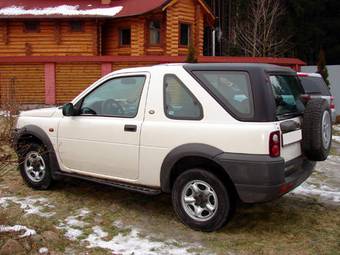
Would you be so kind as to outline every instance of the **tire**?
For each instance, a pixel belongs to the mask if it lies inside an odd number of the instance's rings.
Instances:
[[[216,231],[224,226],[232,215],[234,206],[231,202],[231,197],[226,186],[214,174],[202,169],[191,169],[186,171],[176,178],[172,191],[172,202],[176,214],[183,223],[193,229],[207,232]],[[200,192],[207,190],[207,185],[210,186],[212,192],[208,196],[209,203],[206,197],[201,193],[194,193],[193,184],[199,187]],[[216,207],[215,208],[212,213],[205,209],[200,213],[196,215],[200,216],[194,216],[195,207],[199,209],[198,207],[207,209],[208,203],[210,210],[212,205]],[[184,202],[186,199],[193,202]],[[195,203],[192,198],[196,196]],[[204,197],[199,197],[199,194],[200,194]]]
[[[310,160],[315,161],[325,161],[329,153],[331,147],[332,135],[331,112],[327,101],[323,99],[312,99],[307,103],[303,117],[302,132],[303,137],[302,142],[302,147],[304,155]]]
[[[50,166],[49,161],[49,156],[48,152],[43,146],[35,143],[31,143],[33,144],[22,145],[27,147],[19,158],[19,166],[21,175],[26,184],[30,187],[34,189],[41,190],[46,190],[51,186],[52,182],[52,178]]]

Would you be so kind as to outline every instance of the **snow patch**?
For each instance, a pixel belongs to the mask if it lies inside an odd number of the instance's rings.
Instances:
[[[25,213],[25,215],[31,215],[29,214],[37,215],[41,217],[45,217],[47,218],[52,216],[56,213],[54,212],[43,212],[47,209],[54,208],[55,206],[50,204],[46,198],[38,197],[39,198],[32,197],[28,197],[20,198],[13,196],[11,197],[0,197],[0,207],[5,208],[9,207],[9,202],[16,203],[14,204],[19,204],[21,209],[23,209]]]
[[[332,140],[338,143],[340,143],[340,136],[334,136],[333,134],[332,139]]]
[[[333,126],[333,129],[338,132],[340,132],[340,125],[337,125]]]
[[[151,255],[160,255],[165,254],[180,255],[191,254],[187,249],[194,248],[198,248],[201,246],[197,245],[188,246],[188,244],[180,243],[180,244],[174,240],[165,242],[158,241],[154,241],[150,240],[150,237],[141,237],[140,233],[137,229],[133,228],[131,230],[128,234],[124,234],[120,233],[108,241],[103,239],[108,237],[108,233],[102,230],[103,229],[99,226],[92,227],[93,233],[89,235],[86,239],[82,240],[82,242],[88,242],[87,248],[95,248],[97,247],[110,250],[114,253],[123,254],[127,254],[142,255],[146,254]],[[115,225],[121,225],[120,224],[113,224]]]
[[[13,5],[14,6],[7,7],[0,9],[0,15],[12,16],[27,15],[36,15],[40,16],[45,15],[54,15],[77,16],[107,16],[112,17],[118,14],[124,8],[121,6],[112,7],[106,8],[97,8],[85,10],[81,10],[79,5],[72,6],[74,5],[59,5],[61,6],[43,8],[27,9],[21,6],[17,6]]]
[[[39,254],[47,254],[49,250],[47,249],[49,248],[43,247],[38,250]]]
[[[11,226],[0,225],[0,233],[5,232],[18,232],[25,231],[22,235],[18,236],[21,238],[29,236],[37,234],[36,233],[36,231],[34,230],[21,225],[17,225]]]
[[[82,235],[83,231],[81,229],[88,225],[90,225],[84,221],[82,220],[91,212],[85,208],[84,209],[80,209],[76,215],[67,217],[64,221],[65,222],[60,222],[57,228],[60,229],[64,230],[65,232],[64,236],[70,240],[77,240],[78,237]]]
[[[322,199],[329,200],[338,203],[340,203],[340,190],[338,189],[332,188],[328,186],[324,185],[318,186],[313,184],[303,183],[302,185],[296,188],[293,192],[293,193],[307,196],[311,195],[314,196],[318,196]]]

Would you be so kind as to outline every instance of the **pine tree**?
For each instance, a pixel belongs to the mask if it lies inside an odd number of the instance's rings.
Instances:
[[[193,43],[192,44],[192,40],[190,40],[188,51],[188,54],[186,60],[187,63],[196,63],[198,62],[196,54],[196,50]]]
[[[328,70],[326,66],[326,62],[325,53],[323,49],[320,49],[318,62],[317,65],[317,73],[321,74],[321,75],[325,81],[328,87],[329,85],[330,87],[330,83],[328,79]]]

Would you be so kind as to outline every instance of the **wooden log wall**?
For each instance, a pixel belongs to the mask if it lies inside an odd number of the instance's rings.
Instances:
[[[45,104],[44,79],[44,64],[7,64],[5,65],[0,65],[0,103],[7,103],[10,101],[14,101],[20,104]]]
[[[61,63],[56,65],[56,104],[62,104],[71,100],[75,97],[86,88],[101,77],[101,65],[98,63]]]
[[[97,22],[94,20],[84,20],[83,31],[79,32],[71,32],[70,21],[60,21],[56,20],[52,21],[40,21],[40,27],[38,32],[24,32],[24,21],[0,21],[0,56],[72,56],[88,56],[97,55],[98,48],[97,33]]]
[[[203,12],[198,4],[196,0],[182,0],[176,2],[166,10],[166,16],[167,19],[166,24],[167,31],[166,34],[166,54],[172,56],[185,55],[189,52],[187,47],[181,47],[179,44],[179,24],[182,22],[191,24],[191,35],[198,55],[203,55],[203,44],[204,22],[204,16]]]

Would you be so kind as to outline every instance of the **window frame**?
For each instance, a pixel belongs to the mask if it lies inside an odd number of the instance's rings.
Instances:
[[[199,84],[210,94],[221,107],[233,117],[238,120],[241,121],[246,121],[253,120],[255,113],[256,109],[255,108],[254,89],[253,89],[251,76],[249,72],[244,70],[194,70],[190,72],[190,73]],[[219,71],[231,73],[242,73],[246,74],[248,82],[248,88],[250,104],[251,110],[249,114],[244,114],[238,111],[226,100],[221,100],[205,83],[205,82],[200,79],[195,73],[198,72],[217,72]]]
[[[131,39],[132,33],[131,26],[126,26],[128,27],[121,27],[118,29],[119,37],[119,46],[123,48],[130,48],[131,46],[132,37]],[[123,40],[122,34],[123,30],[129,30],[130,32],[130,39],[129,44],[123,44],[122,40]]]
[[[23,32],[26,33],[40,33],[40,25],[41,27],[40,21],[32,20],[28,20],[30,21],[23,21]],[[36,26],[36,28],[34,30],[28,29],[28,24],[35,24]]]
[[[84,25],[85,27],[84,21],[80,20],[70,20],[69,23],[70,32],[78,33],[80,32],[84,32]],[[73,24],[74,24],[77,23],[80,25],[80,29],[79,30],[75,29],[74,30]]]
[[[185,21],[179,21],[178,30],[178,44],[180,48],[189,48],[189,46],[192,41],[193,32],[192,28],[193,24],[189,22]],[[188,25],[188,42],[186,46],[186,44],[182,44],[181,41],[181,34],[182,36],[181,29],[181,25]]]
[[[104,81],[90,90],[78,100],[75,104],[75,108],[77,112],[77,116],[88,117],[105,117],[129,119],[133,119],[136,118],[139,112],[142,98],[145,87],[145,86],[148,82],[148,75],[145,73],[141,73],[141,74],[121,75],[113,77],[110,78]],[[135,77],[143,77],[145,78],[142,90],[141,91],[138,106],[136,112],[134,116],[122,116],[98,114],[99,115],[87,114],[81,114],[80,112],[84,102],[85,98],[91,94],[93,92],[108,82],[115,79],[128,78],[133,78]]]
[[[149,19],[147,23],[147,27],[146,32],[147,30],[147,35],[146,39],[147,41],[147,45],[150,47],[160,47],[162,44],[162,26],[163,24],[161,19],[159,18],[155,18],[153,19]],[[159,22],[160,27],[159,30],[159,43],[152,43],[151,40],[151,31],[150,26],[151,22]]]
[[[168,119],[175,120],[184,120],[199,121],[203,119],[204,117],[204,111],[201,103],[197,98],[190,90],[180,78],[176,75],[172,73],[165,73],[163,77],[163,111],[165,115]],[[200,113],[199,117],[177,117],[169,115],[166,110],[166,105],[167,107],[166,100],[166,93],[165,80],[167,76],[172,76],[179,81],[179,83],[184,90],[197,102],[199,107]]]

